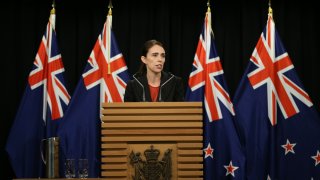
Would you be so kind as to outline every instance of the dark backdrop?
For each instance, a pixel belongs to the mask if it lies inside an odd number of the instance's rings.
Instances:
[[[144,41],[151,39],[157,39],[165,43],[167,56],[165,69],[183,78],[186,85],[191,68],[198,40],[207,8],[205,0],[191,0],[182,2],[170,0],[113,0],[113,28],[119,47],[125,58],[130,73],[132,74],[138,69],[140,49]],[[1,138],[0,165],[0,179],[7,179],[15,177],[4,149],[7,137],[25,88],[29,72],[31,68],[49,17],[51,6],[51,0],[15,0],[8,2],[3,1],[0,7],[1,39],[1,77],[2,81],[1,86],[2,91],[0,127]],[[260,35],[267,21],[268,0],[249,1],[219,0],[211,1],[212,17],[212,25],[216,40],[216,45],[224,70],[231,97],[233,96],[242,75]],[[307,1],[294,2],[289,0],[278,0],[272,2],[276,27],[294,65],[306,89],[318,110],[320,97],[320,73],[316,63],[319,59],[318,54],[320,50],[319,39],[319,31],[318,6]],[[108,0],[72,1],[56,0],[56,29],[59,45],[66,71],[65,77],[69,91],[71,95],[79,79],[95,42],[102,29],[108,10]]]

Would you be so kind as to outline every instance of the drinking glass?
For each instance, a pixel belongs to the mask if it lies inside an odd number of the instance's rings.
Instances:
[[[88,178],[88,159],[79,159],[78,163],[79,167],[78,172],[79,178],[84,179]]]
[[[65,177],[68,178],[75,178],[75,160],[73,159],[66,159],[65,166]]]

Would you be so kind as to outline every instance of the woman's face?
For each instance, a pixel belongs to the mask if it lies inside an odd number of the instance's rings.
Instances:
[[[156,74],[161,72],[163,69],[163,68],[165,61],[165,52],[164,48],[158,45],[154,45],[154,46],[150,48],[146,56],[141,56],[141,60],[142,60],[144,64],[146,64],[147,71],[150,72],[150,71]]]

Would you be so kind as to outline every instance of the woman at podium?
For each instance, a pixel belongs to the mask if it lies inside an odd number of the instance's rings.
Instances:
[[[133,79],[128,82],[125,92],[124,99],[125,102],[169,102],[184,101],[184,92],[183,83],[181,78],[163,70],[164,65],[165,61],[165,51],[164,47],[162,43],[156,40],[149,40],[144,43],[142,50],[141,59],[141,65],[137,73],[133,74]]]

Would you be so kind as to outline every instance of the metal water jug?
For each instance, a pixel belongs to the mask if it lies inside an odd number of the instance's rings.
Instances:
[[[41,149],[41,154],[42,160],[44,163],[46,167],[46,177],[49,178],[59,178],[59,137],[50,137],[52,138],[44,139],[42,140],[41,145],[42,150],[44,145],[45,150],[44,153]]]

